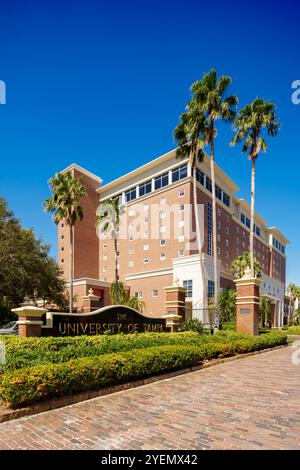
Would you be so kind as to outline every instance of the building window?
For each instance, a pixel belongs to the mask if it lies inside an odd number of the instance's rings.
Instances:
[[[129,248],[128,253],[130,254],[134,254],[134,248]]]
[[[180,205],[179,211],[182,212],[184,211],[185,207],[184,205]]]
[[[61,240],[65,239],[64,238],[64,235],[61,235]]]
[[[103,260],[107,260],[107,255],[104,255],[103,258]]]
[[[223,202],[226,206],[230,207],[230,198],[227,194],[223,192]]]
[[[150,245],[146,244],[144,246],[144,251],[145,251],[149,250],[149,246]]]
[[[160,199],[160,205],[165,205],[166,203],[166,199],[167,198],[163,197],[161,198]]]
[[[154,297],[158,297],[158,290],[157,289],[153,289],[152,292],[152,296]]]
[[[144,258],[144,264],[148,264],[149,262],[149,258]]]
[[[135,216],[135,211],[132,209],[130,209],[129,212],[129,216]]]
[[[225,241],[225,246],[228,247],[229,245],[229,241],[227,238]]]
[[[129,223],[128,228],[131,229],[135,226],[134,225],[133,223]]]
[[[161,226],[160,228],[160,232],[163,233],[166,231],[166,226]]]
[[[132,200],[136,199],[136,188],[133,188],[129,189],[129,190],[125,192],[125,200],[126,202],[130,202]]]
[[[178,250],[178,256],[180,256],[180,257],[184,256],[184,251],[185,250],[182,249]]]
[[[166,217],[166,212],[160,212],[160,219],[165,219]]]
[[[144,211],[148,211],[149,207],[148,203],[147,205],[146,203],[144,206]]]
[[[179,235],[178,238],[178,242],[184,242],[184,239],[185,241],[184,235]]]
[[[196,172],[196,179],[200,184],[204,186],[204,175],[197,167]]]
[[[229,266],[226,262],[225,264],[224,267],[225,265],[225,270],[228,270],[229,268]]]
[[[64,247],[61,247],[61,251],[63,252],[64,251]]]
[[[208,205],[208,221],[207,225],[208,235],[208,255],[212,256],[212,204],[209,200]]]
[[[219,243],[221,239],[220,234],[217,234],[217,240]]]
[[[61,261],[61,263],[64,263],[64,258],[62,258]]]
[[[217,228],[220,229],[221,229],[221,223],[219,222],[217,222]]]
[[[229,254],[228,251],[225,251],[225,258],[228,259],[229,258]]]
[[[165,253],[161,253],[160,256],[160,260],[165,260],[166,258],[166,254]]]
[[[103,268],[103,272],[107,272],[107,266],[104,266]]]
[[[217,254],[220,254],[221,252],[220,247],[217,247]]]
[[[214,285],[215,287],[214,281],[208,280],[208,298],[213,298],[214,296],[214,292],[215,290]]]
[[[166,245],[166,241],[167,240],[163,239],[161,240],[160,241],[160,246],[165,246]]]
[[[191,280],[183,280],[183,287],[186,288],[186,297],[192,297],[193,293],[193,281]]]
[[[215,194],[218,199],[222,201],[222,192],[221,188],[220,188],[217,186],[215,186]]]
[[[144,223],[147,224],[149,219],[150,218],[146,217],[144,219]]]
[[[129,236],[129,241],[133,241],[134,240],[134,236],[135,235],[131,234]]]
[[[64,228],[64,223],[61,223],[61,228]]]
[[[184,219],[183,221],[182,219],[180,222],[179,220],[178,227],[184,227],[185,223]]]
[[[229,228],[227,227],[226,226],[225,231],[228,235],[229,231]]]
[[[187,177],[187,164],[185,164],[173,170],[172,171],[172,182],[175,182]]]
[[[141,291],[137,291],[139,292],[135,292],[134,296],[137,298],[143,298],[143,292]]]
[[[206,189],[211,192],[212,192],[212,183],[210,179],[211,178],[206,177]]]
[[[152,188],[152,181],[150,180],[146,182],[141,184],[139,187],[139,196],[142,196],[151,192]]]
[[[185,191],[184,190],[180,190],[179,193],[179,197],[184,197],[185,193]]]
[[[148,238],[149,234],[148,231],[144,231],[144,238]]]
[[[155,178],[155,189],[159,189],[168,185],[169,181],[168,180],[168,172]]]
[[[107,244],[105,243],[103,246],[103,248],[107,248]]]

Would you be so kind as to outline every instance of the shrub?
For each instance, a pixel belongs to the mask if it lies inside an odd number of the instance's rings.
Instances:
[[[226,331],[230,330],[231,331],[236,331],[236,322],[223,322],[220,326],[222,330]]]
[[[287,333],[289,334],[296,335],[300,335],[300,325],[298,326],[293,326],[288,328]]]
[[[136,350],[93,357],[76,359],[62,364],[48,364],[5,373],[0,386],[0,396],[7,406],[14,407],[74,393],[97,389],[105,386],[123,382],[174,369],[190,366],[197,363],[201,358],[201,349],[191,346],[163,346],[151,348]]]
[[[199,334],[203,334],[204,330],[204,329],[203,325],[201,321],[197,319],[189,319],[182,323],[179,328],[179,331],[183,332],[184,331],[191,331],[195,332]]]
[[[220,332],[206,340],[193,345],[171,345],[152,347],[145,349],[136,349],[128,351],[75,359],[62,363],[40,365],[12,371],[8,371],[3,374],[0,386],[0,396],[7,406],[17,407],[43,400],[63,396],[74,393],[97,389],[106,386],[193,365],[201,361],[259,350],[287,343],[287,336],[279,332],[274,332],[257,337],[246,335],[239,335],[235,333]],[[199,340],[199,334],[192,334],[196,336]]]

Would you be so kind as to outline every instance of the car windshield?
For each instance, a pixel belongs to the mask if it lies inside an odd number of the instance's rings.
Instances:
[[[16,323],[15,321],[12,321],[10,322],[4,326],[3,325],[3,329],[10,329],[14,327]]]

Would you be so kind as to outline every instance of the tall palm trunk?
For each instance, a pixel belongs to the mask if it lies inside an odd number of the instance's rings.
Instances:
[[[212,191],[212,201],[213,223],[213,253],[214,275],[214,324],[215,328],[219,329],[219,323],[218,300],[218,285],[219,281],[218,270],[218,265],[217,242],[217,219],[216,202],[215,179],[215,165],[214,156],[215,152],[214,143],[214,123],[215,122],[211,121],[211,139],[210,143],[211,151],[210,155],[211,163],[211,169]]]
[[[200,260],[200,265],[201,275],[203,282],[203,303],[202,307],[204,311],[207,307],[207,293],[205,275],[203,266],[202,251],[203,241],[201,237],[200,226],[199,214],[198,207],[197,186],[196,171],[197,166],[196,165],[196,158],[192,164],[193,178],[193,197],[194,211],[196,230],[197,247],[198,249]]]
[[[117,238],[115,235],[114,240],[115,258],[115,274],[116,292],[116,304],[119,305],[120,305],[120,301],[119,282],[119,277],[118,266],[117,247]]]
[[[73,292],[74,272],[73,253],[73,227],[72,225],[68,226],[70,227],[70,295],[69,312],[72,313],[73,313]]]
[[[255,276],[254,267],[254,221],[255,199],[255,168],[256,160],[254,156],[251,160],[252,161],[251,182],[251,211],[250,232],[250,252],[251,274],[253,278]]]

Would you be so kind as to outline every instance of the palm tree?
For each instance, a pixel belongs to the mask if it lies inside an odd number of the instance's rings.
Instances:
[[[235,109],[238,103],[238,99],[235,95],[225,96],[228,89],[232,81],[231,77],[227,76],[223,76],[217,77],[217,72],[213,69],[210,73],[204,74],[203,78],[192,85],[192,91],[193,97],[189,105],[191,112],[196,112],[205,119],[205,127],[204,138],[202,145],[209,145],[210,149],[211,176],[212,188],[212,202],[213,224],[213,248],[214,270],[214,317],[215,329],[219,329],[218,298],[218,284],[219,280],[218,267],[217,242],[217,219],[216,200],[215,177],[215,139],[217,134],[216,127],[216,121],[221,120],[225,122],[232,122],[235,117]]]
[[[118,284],[115,282],[111,283],[111,285],[109,291],[110,297],[113,305],[125,305],[128,300],[128,295],[125,289],[124,284],[123,282],[119,281]],[[117,303],[117,294],[119,296],[119,300]]]
[[[294,305],[297,299],[300,299],[300,287],[293,283],[290,283],[288,286],[287,291],[290,299],[289,302],[289,317],[291,313],[291,305],[293,301]]]
[[[74,236],[73,238],[74,226],[78,219],[83,220],[83,210],[81,206],[81,199],[86,196],[86,186],[82,183],[80,179],[75,177],[70,171],[66,173],[59,173],[49,180],[49,183],[52,194],[48,199],[44,201],[44,210],[48,213],[53,213],[53,219],[56,224],[59,224],[62,220],[69,226],[70,244],[70,295],[69,310],[71,314],[73,311],[73,291],[74,273],[73,252]]]
[[[251,211],[250,234],[250,263],[251,273],[254,278],[254,222],[255,200],[255,185],[256,161],[261,151],[267,152],[267,144],[263,136],[263,130],[265,129],[268,135],[272,137],[277,136],[279,129],[279,122],[275,110],[276,106],[272,103],[259,98],[256,98],[252,103],[247,105],[240,110],[235,120],[234,127],[237,132],[232,140],[231,145],[235,145],[239,142],[243,142],[242,153],[248,152],[248,156],[252,163],[251,180]]]
[[[204,158],[204,153],[203,149],[207,126],[206,120],[202,112],[195,109],[195,105],[190,102],[186,107],[187,111],[180,116],[180,122],[174,130],[174,136],[178,144],[178,147],[176,151],[176,158],[181,159],[189,158],[189,165],[191,169],[193,177],[193,204],[196,228],[196,235],[197,245],[200,257],[200,267],[202,274],[202,278],[204,281],[204,269],[202,259],[203,240],[201,238],[200,224],[198,208],[196,171],[197,167],[197,161],[202,162]],[[204,294],[203,307],[206,307],[207,297],[206,287],[204,288]],[[205,282],[202,283],[205,287]]]
[[[140,300],[139,298],[135,296],[131,296],[126,303],[126,305],[132,308],[133,308],[141,313],[145,310],[146,305],[144,301]]]
[[[242,278],[249,267],[250,261],[250,253],[248,252],[244,252],[243,254],[239,256],[232,262],[231,267],[231,268],[234,272],[238,278]],[[255,257],[254,260],[254,272],[256,277],[259,278],[262,276],[262,272],[261,267],[259,262]]]
[[[100,206],[100,214],[97,218],[97,222],[100,226],[102,233],[106,235],[110,235],[114,241],[115,263],[115,288],[116,302],[118,306],[120,303],[120,292],[118,260],[118,239],[120,227],[121,217],[124,212],[124,206],[120,204],[119,198],[111,198]]]

